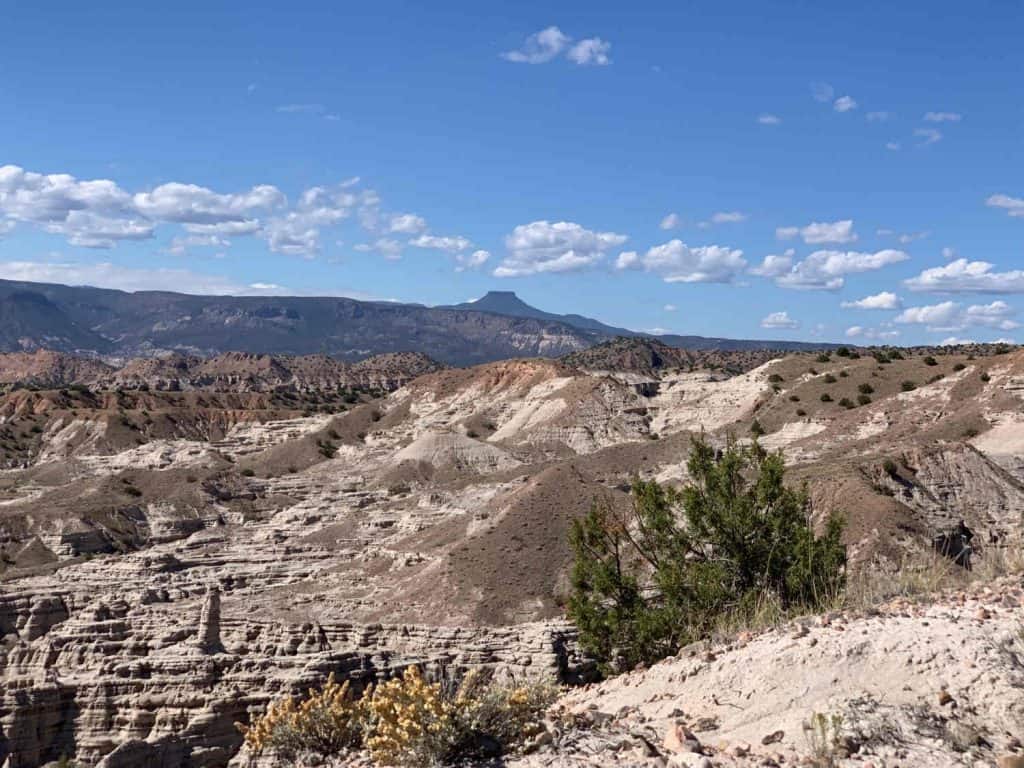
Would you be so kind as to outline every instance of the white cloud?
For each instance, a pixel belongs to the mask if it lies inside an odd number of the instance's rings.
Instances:
[[[931,128],[918,128],[914,130],[914,135],[922,140],[920,145],[928,145],[936,143],[942,139],[943,135],[939,130]]]
[[[795,263],[789,272],[777,276],[774,281],[781,287],[806,290],[837,290],[844,285],[846,275],[876,270],[886,266],[907,260],[910,256],[899,250],[885,249],[872,253],[849,251],[835,251],[825,250],[814,252],[802,261]]]
[[[427,249],[439,250],[451,253],[460,253],[469,249],[474,244],[468,239],[461,236],[438,236],[425,234],[409,241],[409,244],[415,247]]]
[[[1011,319],[1017,312],[1005,302],[997,300],[989,304],[967,306],[966,310],[958,302],[948,301],[932,305],[908,308],[894,318],[895,323],[927,325],[929,331],[960,331],[970,327],[987,327],[1005,331],[1017,329],[1021,324]]]
[[[519,63],[538,64],[550,61],[559,55],[572,40],[556,26],[551,26],[529,36],[520,49],[502,53],[501,57],[508,61]]]
[[[230,248],[231,242],[217,235],[195,234],[191,234],[184,237],[177,236],[172,239],[167,251],[172,254],[177,255],[184,255],[192,248]]]
[[[0,238],[11,232],[15,228],[16,224],[15,220],[5,219],[0,219]]]
[[[811,83],[811,89],[812,95],[815,100],[824,103],[832,102],[834,95],[834,89],[830,84],[823,82]]]
[[[866,120],[870,122],[883,122],[888,120],[890,115],[885,111],[873,111],[866,113]]]
[[[583,39],[571,47],[566,54],[567,58],[574,63],[583,66],[605,66],[611,63],[609,55],[611,44],[599,37]]]
[[[627,236],[611,232],[592,231],[572,222],[552,222],[541,220],[518,226],[504,239],[508,254],[494,271],[495,277],[513,277],[544,273],[571,272],[593,267],[604,259],[607,251],[627,241]]]
[[[427,223],[424,218],[413,214],[393,214],[390,219],[389,228],[389,232],[396,233],[415,235],[420,233],[427,229]]]
[[[952,336],[953,337],[948,337],[939,342],[939,346],[958,346],[978,343],[972,339],[968,339]]]
[[[459,272],[470,270],[478,269],[484,265],[489,259],[491,255],[487,250],[479,249],[470,254],[460,254],[456,255],[456,260],[457,264],[456,271]]]
[[[677,306],[673,304],[665,304],[663,307],[663,311],[668,312],[674,312],[677,310]]]
[[[901,143],[891,141],[886,143],[885,148],[891,151],[899,151],[901,148]]]
[[[892,310],[899,309],[902,303],[899,297],[895,293],[883,291],[877,294],[867,296],[860,300],[840,302],[843,308],[852,308],[866,310]]]
[[[131,268],[106,262],[95,263],[14,261],[0,262],[0,278],[9,280],[94,286],[129,291],[156,290],[174,290],[193,294],[216,295],[289,295],[288,289],[271,283],[238,283],[222,276],[201,274],[189,270],[164,268],[146,269]]]
[[[770,254],[766,256],[760,265],[751,268],[749,271],[753,274],[764,277],[771,278],[782,276],[790,271],[794,262],[795,250],[791,249],[787,249],[783,254]]]
[[[661,221],[659,226],[663,230],[669,230],[677,228],[681,224],[681,219],[678,214],[673,212],[665,216]]]
[[[776,126],[782,124],[782,119],[776,115],[768,113],[763,113],[758,116],[757,121],[759,124],[764,125]]]
[[[1024,217],[1024,199],[1012,197],[1004,194],[994,194],[986,199],[985,204],[990,207],[1005,209],[1010,217]]]
[[[219,194],[207,188],[196,185],[172,182],[158,186],[149,192],[135,194],[132,199],[135,209],[149,218],[170,222],[194,224],[213,224],[221,222],[235,222],[247,220],[254,211],[270,209],[285,203],[285,196],[273,185],[259,185],[242,194]]]
[[[771,313],[761,320],[760,327],[768,329],[795,329],[799,327],[799,322],[789,317],[786,311]]]
[[[886,328],[868,328],[856,325],[846,329],[845,335],[850,338],[860,338],[872,340],[890,340],[899,337],[900,331]]]
[[[261,225],[258,219],[247,219],[249,220],[220,222],[215,224],[185,224],[184,229],[192,234],[234,236],[255,234],[260,231]]]
[[[843,96],[836,99],[833,105],[834,110],[838,112],[843,113],[856,109],[858,106],[857,102],[852,97],[848,96]]]
[[[143,219],[131,219],[111,218],[85,211],[76,210],[69,212],[65,221],[44,225],[48,232],[65,236],[70,244],[82,247],[112,249],[118,241],[130,240],[144,240],[153,237],[154,227],[152,223]]]
[[[942,257],[947,260],[951,260],[955,258],[957,254],[956,249],[947,246],[942,248],[941,253]]]
[[[921,239],[927,238],[931,233],[928,231],[918,231],[920,232],[906,233],[899,234],[897,238],[900,243],[905,245]]]
[[[650,248],[642,257],[635,252],[623,252],[619,256],[615,266],[619,269],[640,269],[658,274],[668,283],[680,282],[687,283],[709,282],[720,283],[731,282],[737,274],[743,271],[747,263],[743,258],[741,250],[716,245],[691,247],[674,238],[667,243]]]
[[[929,111],[924,115],[923,119],[928,122],[940,123],[947,122],[959,122],[962,118],[961,114],[953,112],[935,112]]]
[[[840,220],[833,222],[813,222],[804,227],[780,227],[776,229],[776,237],[780,239],[791,239],[799,235],[808,244],[837,243],[847,243],[856,241],[859,237],[853,230],[853,220]]]
[[[376,252],[383,256],[386,260],[398,260],[401,256],[404,247],[403,243],[393,239],[387,238],[379,238],[371,244],[364,243],[354,246],[354,249],[361,252]]]
[[[913,291],[940,293],[1024,293],[1024,270],[1013,270],[1005,272],[993,272],[993,264],[982,261],[969,261],[964,258],[958,258],[943,266],[926,269],[917,276],[904,281],[905,285]]]
[[[736,223],[744,221],[747,219],[747,215],[738,211],[728,211],[726,212],[717,212],[712,215],[711,222],[716,224],[729,223]]]

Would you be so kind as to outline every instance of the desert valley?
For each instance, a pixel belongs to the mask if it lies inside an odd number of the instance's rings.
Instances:
[[[9,768],[72,760],[83,766],[237,766],[274,757],[252,754],[235,723],[250,723],[273,701],[323,685],[330,673],[362,687],[416,666],[441,679],[481,668],[512,681],[539,677],[571,687],[556,705],[572,725],[553,727],[517,760],[530,765],[622,764],[792,764],[810,753],[804,723],[816,712],[842,716],[848,756],[865,765],[969,764],[1019,752],[1024,703],[1024,585],[1020,574],[1024,479],[1024,352],[1003,345],[934,349],[686,350],[645,338],[617,338],[560,357],[503,359],[463,368],[445,366],[420,353],[384,354],[347,364],[325,356],[226,352],[205,358],[178,353],[116,362],[41,349],[0,355],[0,634],[0,754]],[[570,588],[570,527],[595,501],[625,508],[636,478],[684,486],[691,439],[701,435],[720,448],[733,439],[785,454],[789,484],[806,483],[817,520],[836,512],[844,517],[850,583],[871,594],[822,614],[718,635],[668,661],[603,681],[564,611]],[[975,534],[971,573],[933,552],[933,539],[962,522]],[[948,563],[930,595],[908,587],[921,563]],[[662,742],[673,722],[689,745],[676,753]]]

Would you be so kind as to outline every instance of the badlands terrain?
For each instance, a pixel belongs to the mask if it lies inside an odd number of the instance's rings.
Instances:
[[[650,340],[621,339],[555,359],[514,359],[450,369],[418,354],[385,355],[350,364],[322,356],[218,355],[137,359],[115,364],[43,351],[0,355],[0,762],[14,768],[71,760],[82,766],[235,766],[247,764],[235,722],[247,722],[273,699],[321,684],[331,671],[360,685],[418,663],[440,676],[482,666],[512,678],[549,677],[574,686],[559,704],[560,720],[521,765],[794,764],[815,751],[801,725],[816,713],[841,716],[844,742],[829,758],[861,765],[1013,765],[1024,733],[1024,587],[1020,575],[972,581],[930,600],[891,599],[684,649],[679,658],[600,683],[565,619],[569,524],[598,498],[624,506],[634,476],[682,484],[690,437],[704,432],[716,444],[760,434],[761,445],[785,452],[792,482],[807,482],[817,515],[843,513],[852,571],[898,586],[904,566],[929,554],[933,537],[963,520],[975,534],[975,572],[1006,571],[1020,551],[1024,507],[1024,351],[1001,349],[797,352],[681,350]]]

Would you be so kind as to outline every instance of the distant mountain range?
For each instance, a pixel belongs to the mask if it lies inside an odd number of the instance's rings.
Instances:
[[[609,326],[590,318],[544,312],[523,302],[512,292],[492,291],[474,303],[445,307],[366,301],[336,297],[258,297],[200,296],[160,291],[126,292],[107,289],[0,280],[0,351],[47,349],[108,357],[149,356],[171,351],[206,356],[235,351],[292,355],[323,354],[349,361],[389,352],[418,351],[448,365],[466,365],[513,357],[534,356],[555,357],[582,350],[620,336],[648,336],[631,330]],[[767,349],[792,350],[832,346],[784,341],[737,340],[668,335],[656,337],[670,346],[697,349]]]

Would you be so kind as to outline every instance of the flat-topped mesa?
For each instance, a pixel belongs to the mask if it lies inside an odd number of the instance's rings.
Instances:
[[[212,583],[207,589],[200,617],[199,630],[197,636],[197,647],[204,654],[211,655],[225,652],[220,636],[221,608],[219,587]]]

